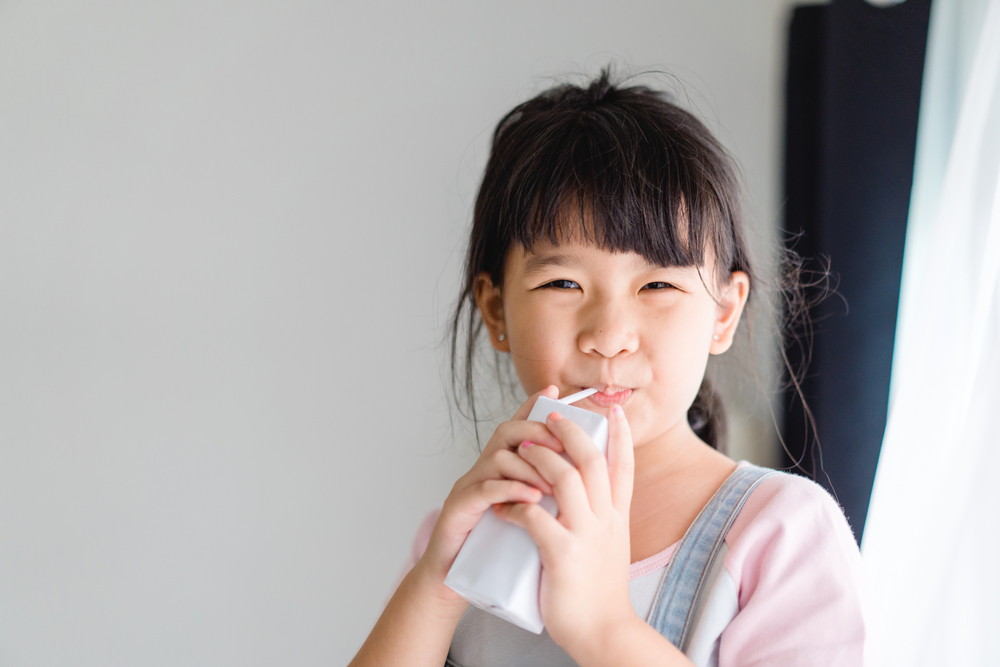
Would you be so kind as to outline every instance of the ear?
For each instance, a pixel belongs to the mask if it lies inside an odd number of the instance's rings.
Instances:
[[[474,290],[476,302],[483,321],[489,332],[491,345],[499,352],[509,352],[509,342],[506,338],[506,324],[504,318],[503,296],[501,286],[494,285],[488,273],[484,272],[475,277]],[[502,334],[504,339],[499,339]]]
[[[740,270],[732,273],[729,282],[720,296],[716,310],[716,318],[713,328],[713,339],[709,350],[711,354],[721,354],[728,350],[731,346],[737,330],[738,324],[749,295],[750,280],[748,275]]]

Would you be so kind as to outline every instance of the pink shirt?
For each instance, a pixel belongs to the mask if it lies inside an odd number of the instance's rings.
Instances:
[[[765,478],[750,495],[727,535],[723,575],[709,594],[716,609],[725,609],[715,649],[719,666],[770,665],[865,665],[866,633],[861,559],[857,545],[839,506],[820,485],[797,475],[781,474]],[[646,618],[666,566],[677,544],[630,566],[630,596],[637,613]],[[419,528],[404,574],[422,555],[440,510],[429,513]],[[515,655],[520,630],[500,621],[491,631],[510,632],[512,651]],[[708,618],[706,624],[719,622]]]

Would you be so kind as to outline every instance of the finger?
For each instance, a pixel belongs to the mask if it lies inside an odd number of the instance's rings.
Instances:
[[[611,498],[613,506],[620,512],[628,514],[633,493],[634,473],[634,446],[628,422],[621,406],[616,406],[608,413],[609,423],[608,464]]]
[[[525,529],[538,548],[543,566],[565,550],[563,546],[569,536],[569,531],[554,517],[538,504],[513,503],[494,508],[494,512],[500,519]]]
[[[610,487],[606,459],[591,439],[577,424],[557,413],[553,412],[547,418],[546,424],[551,432],[559,439],[573,464],[579,471],[592,507],[596,513],[611,507]]]
[[[497,471],[504,478],[521,481],[533,486],[548,495],[553,495],[554,491],[551,486],[532,465],[513,451],[505,450],[497,453],[495,460]]]
[[[492,505],[515,502],[536,504],[543,497],[540,491],[522,482],[510,480],[488,480],[453,493],[446,501],[441,516],[449,519],[446,523],[439,520],[434,530],[441,530],[448,551],[457,552],[469,533]]]
[[[520,406],[511,419],[512,420],[522,421],[526,420],[539,396],[545,396],[553,399],[558,398],[559,388],[554,385],[550,385],[531,396]]]
[[[542,492],[535,488],[522,482],[513,480],[487,480],[481,483],[471,486],[459,493],[455,499],[455,508],[457,513],[471,520],[470,530],[489,507],[496,504],[516,502],[525,503],[538,503],[542,497]]]
[[[488,451],[505,448],[511,451],[515,451],[522,441],[528,440],[536,444],[540,444],[559,452],[563,451],[563,445],[549,429],[543,423],[532,421],[510,421],[500,424],[490,442],[484,450],[484,454]]]
[[[546,448],[533,446],[529,442],[519,447],[519,455],[532,465],[551,486],[559,509],[559,520],[568,526],[579,525],[580,520],[593,513],[589,498],[581,476],[575,467],[562,456]]]

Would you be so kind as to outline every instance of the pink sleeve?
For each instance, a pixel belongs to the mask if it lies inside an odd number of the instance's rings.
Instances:
[[[726,538],[730,550],[724,565],[735,581],[738,594],[738,613],[721,635],[719,666],[812,665],[841,665],[855,667],[864,664],[866,636],[863,608],[863,580],[860,553],[841,509],[822,487],[802,477],[785,474],[766,478],[748,499]]]
[[[441,510],[438,508],[428,513],[422,521],[417,531],[411,547],[410,552],[394,584],[390,597],[393,595],[403,579],[416,564],[423,554],[429,542],[430,537]]]

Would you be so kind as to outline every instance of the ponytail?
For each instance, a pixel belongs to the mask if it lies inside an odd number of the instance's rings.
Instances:
[[[727,437],[725,411],[722,400],[706,376],[700,387],[697,395],[687,414],[688,421],[692,429],[699,438],[715,449],[725,454]]]

